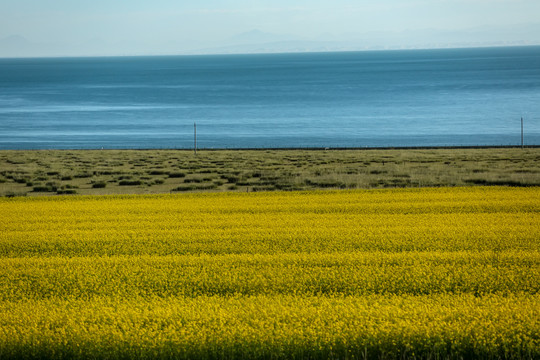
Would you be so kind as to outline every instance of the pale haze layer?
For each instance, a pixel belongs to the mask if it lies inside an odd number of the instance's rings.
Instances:
[[[540,0],[530,0],[307,0],[297,1],[271,0],[210,0],[206,1],[142,0],[0,0],[0,57],[37,56],[75,56],[232,53],[318,51],[483,46],[534,45],[540,44]]]

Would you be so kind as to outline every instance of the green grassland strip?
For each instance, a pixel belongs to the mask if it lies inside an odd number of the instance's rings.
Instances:
[[[216,192],[231,191],[236,192],[257,191],[335,189],[486,185],[523,187],[540,185],[540,147],[522,149],[498,147],[500,148],[408,149],[288,150],[234,150],[201,151],[195,156],[192,152],[183,150],[70,150],[0,151],[0,196],[37,196],[63,194],[143,194],[181,192]]]

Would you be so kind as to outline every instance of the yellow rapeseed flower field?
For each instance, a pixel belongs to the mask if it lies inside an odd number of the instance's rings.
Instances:
[[[453,188],[255,193],[225,193],[178,195],[20,198],[0,198],[0,359],[27,359],[228,358],[376,358],[540,358],[540,188],[473,187]]]

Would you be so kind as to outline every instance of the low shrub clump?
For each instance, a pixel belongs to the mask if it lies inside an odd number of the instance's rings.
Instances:
[[[117,183],[121,186],[131,186],[142,185],[143,182],[140,180],[122,180]]]
[[[97,188],[97,189],[101,188],[105,188],[107,184],[107,183],[103,181],[98,181],[100,182],[96,182],[92,184],[92,188]]]

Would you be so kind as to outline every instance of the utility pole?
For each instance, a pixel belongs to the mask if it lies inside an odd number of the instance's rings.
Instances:
[[[194,122],[194,154],[197,155],[197,135],[196,126],[196,122]]]
[[[523,121],[523,117],[521,117],[521,146],[523,150],[524,147],[524,138]]]

